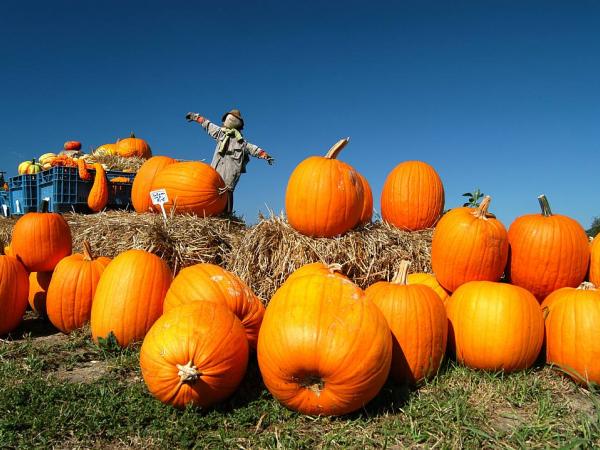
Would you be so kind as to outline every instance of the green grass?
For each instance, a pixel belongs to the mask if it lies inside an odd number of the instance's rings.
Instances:
[[[600,447],[600,395],[580,388],[554,370],[540,367],[512,375],[482,373],[447,363],[437,378],[412,391],[402,386],[386,385],[378,397],[363,410],[343,418],[313,418],[290,412],[278,404],[263,386],[255,360],[251,364],[246,379],[239,390],[229,401],[210,411],[191,409],[177,411],[153,399],[146,389],[138,367],[138,348],[113,353],[97,348],[90,340],[86,330],[68,337],[50,333],[49,329],[30,319],[26,327],[35,326],[32,335],[17,335],[15,340],[0,341],[0,446],[25,448],[42,447],[150,448],[183,447],[212,448],[391,448],[398,447],[537,448],[585,448]]]

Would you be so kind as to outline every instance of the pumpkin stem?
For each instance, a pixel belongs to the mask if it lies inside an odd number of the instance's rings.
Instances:
[[[542,212],[543,217],[548,217],[552,216],[552,213],[548,200],[544,194],[541,195],[537,197],[540,204]]]
[[[338,272],[336,273],[341,273],[342,269],[342,265],[337,263],[331,263],[333,264],[328,264],[327,266],[329,270],[332,274]]]
[[[197,380],[201,373],[197,369],[197,367],[192,364],[193,362],[191,359],[186,365],[182,365],[178,364],[176,366],[178,370],[178,375],[182,382],[191,382]]]
[[[87,240],[83,242],[83,248],[84,260],[87,261],[91,261],[95,258],[93,258],[93,254],[91,246],[91,245]]]
[[[135,135],[133,131],[131,131],[130,136],[130,138],[135,138]]]
[[[409,267],[411,265],[411,261],[407,260],[401,260],[398,270],[392,281],[393,284],[403,285],[407,285],[407,279]]]
[[[41,212],[44,213],[48,213],[49,211],[49,201],[45,199],[43,200],[42,201],[41,208]]]
[[[578,287],[577,289],[580,290],[597,290],[596,285],[590,282],[582,282]]]
[[[341,151],[348,143],[350,138],[348,137],[340,140],[335,144],[331,147],[325,156],[325,158],[330,159],[336,159],[338,155]]]
[[[300,385],[305,388],[311,391],[318,397],[319,397],[321,393],[324,388],[325,384],[322,378],[318,376],[313,375],[307,377],[301,381]]]
[[[488,212],[489,206],[491,202],[491,198],[488,194],[488,196],[485,196],[478,208],[472,213],[475,217],[485,219],[487,219]]]

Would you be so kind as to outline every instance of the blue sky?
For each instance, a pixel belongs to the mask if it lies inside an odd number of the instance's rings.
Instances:
[[[477,187],[493,196],[492,209],[507,227],[518,215],[539,211],[536,196],[545,192],[555,212],[575,217],[586,228],[600,212],[598,173],[600,151],[600,3],[592,1],[567,2],[541,1],[418,1],[376,2],[352,1],[310,2],[263,1],[250,2],[58,1],[49,2],[7,1],[0,3],[0,168],[14,176],[18,162],[48,151],[58,151],[66,139],[81,139],[86,149],[127,136],[131,129],[150,143],[154,152],[184,159],[211,159],[215,143],[198,126],[184,121],[186,111],[197,111],[217,122],[224,111],[239,107],[246,120],[245,137],[276,157],[275,167],[254,159],[236,189],[236,209],[251,222],[269,207],[277,212],[283,209],[286,183],[293,168],[306,156],[324,153],[339,137],[352,137],[341,158],[362,172],[372,185],[378,211],[380,190],[388,173],[401,161],[417,159],[433,164],[445,183],[447,208],[461,204],[461,194]]]

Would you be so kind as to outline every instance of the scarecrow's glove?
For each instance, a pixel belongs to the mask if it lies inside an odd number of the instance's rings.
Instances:
[[[195,121],[199,123],[201,123],[206,119],[197,113],[192,112],[188,112],[185,117],[187,121]]]
[[[275,161],[273,157],[266,153],[264,150],[260,149],[259,149],[258,153],[258,157],[262,159],[265,159],[269,165],[273,165]]]

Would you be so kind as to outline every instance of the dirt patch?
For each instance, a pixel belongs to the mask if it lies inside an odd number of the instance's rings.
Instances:
[[[69,369],[59,368],[54,374],[55,377],[60,380],[72,383],[77,383],[88,384],[96,381],[109,372],[109,368],[105,361],[92,360]]]
[[[508,406],[498,406],[492,410],[488,420],[489,425],[496,431],[508,434],[514,432],[520,427],[531,422],[535,412],[532,408],[512,408]]]

